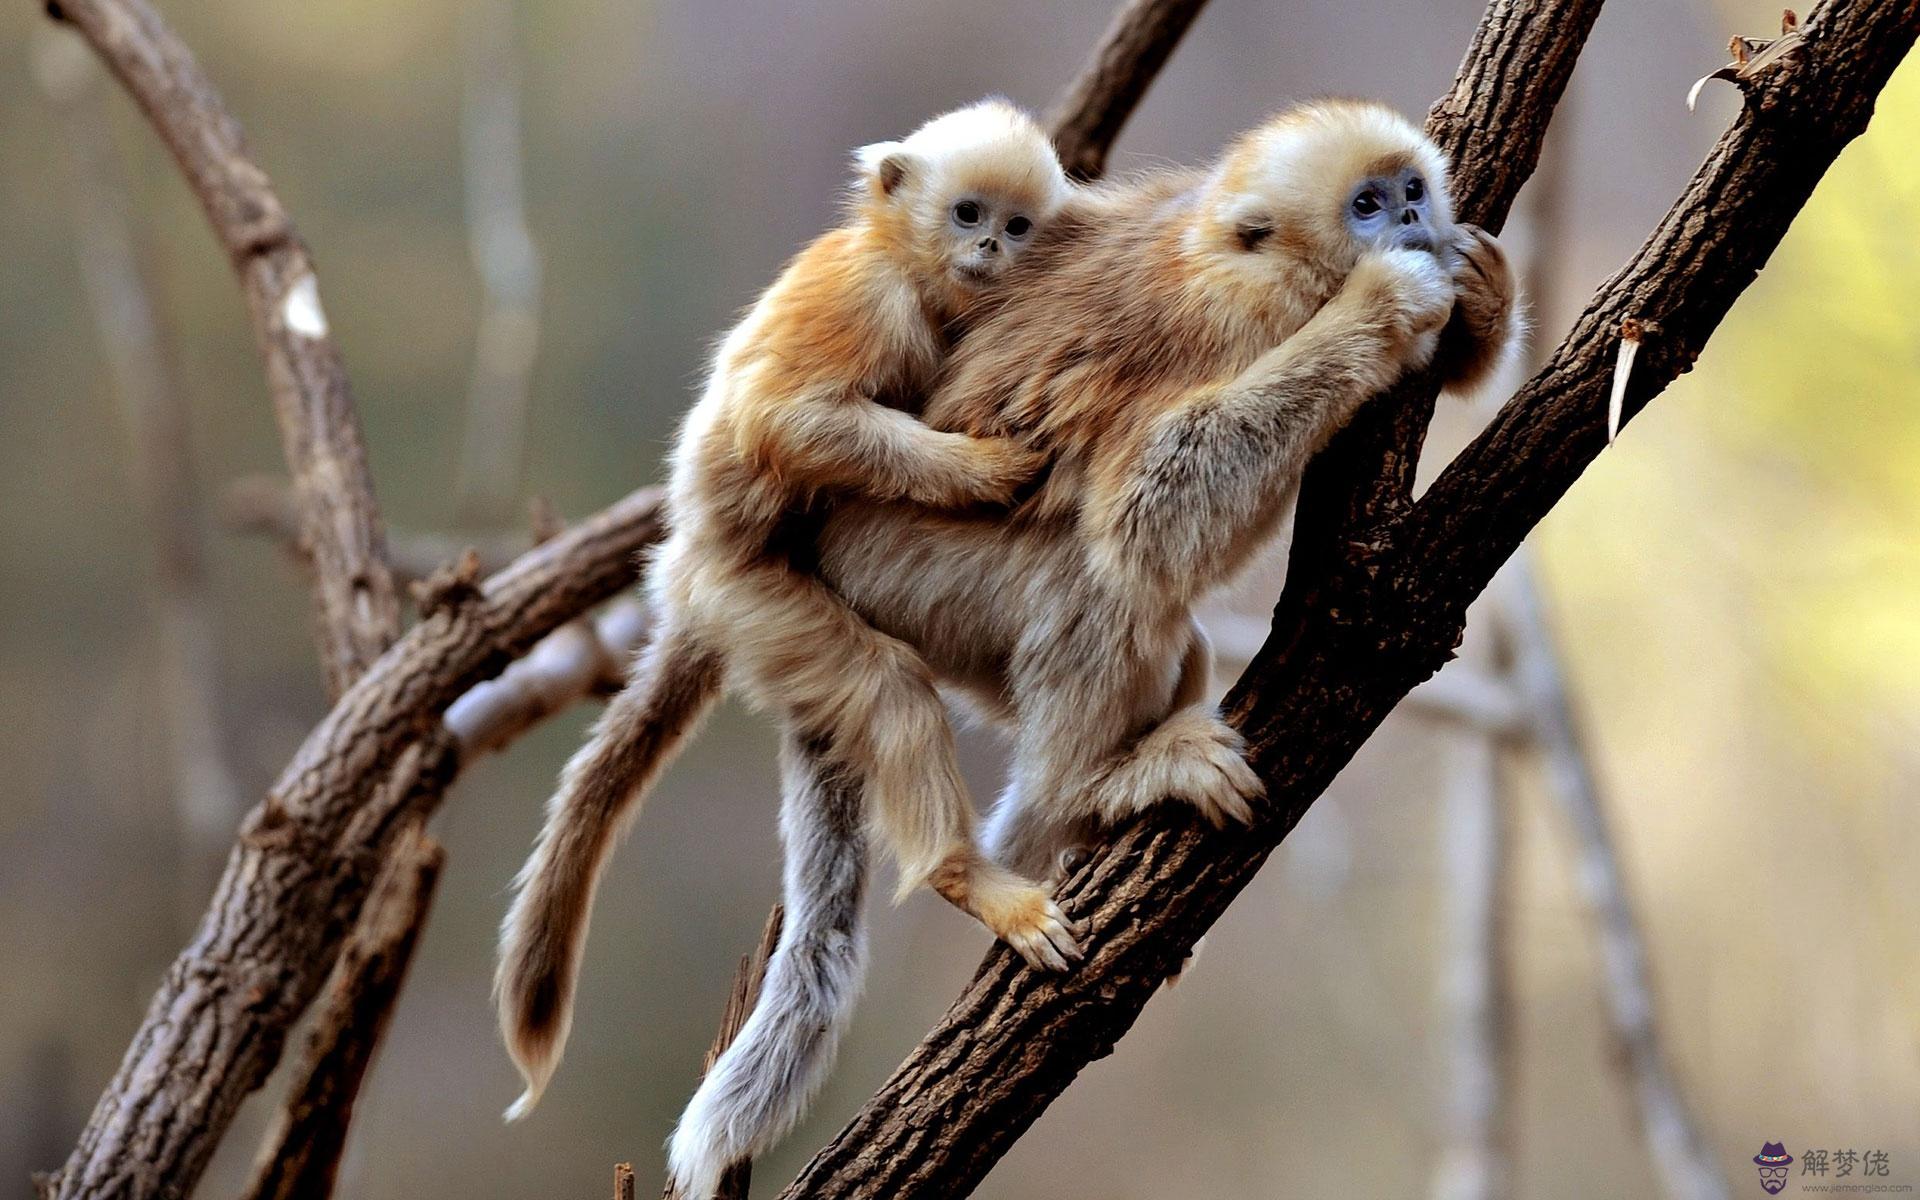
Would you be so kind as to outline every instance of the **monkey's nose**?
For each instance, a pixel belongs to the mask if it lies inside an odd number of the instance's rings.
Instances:
[[[999,245],[996,238],[991,236],[982,238],[978,244],[978,248],[988,253],[998,253],[999,249]]]
[[[1410,208],[1403,211],[1401,219],[1401,224],[1408,225],[1415,223],[1418,218],[1417,212]]]

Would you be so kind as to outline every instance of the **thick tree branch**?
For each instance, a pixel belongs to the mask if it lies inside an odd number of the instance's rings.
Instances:
[[[1104,174],[1109,151],[1130,115],[1205,4],[1205,0],[1129,0],[1115,16],[1087,64],[1047,115],[1047,122],[1063,165],[1075,178],[1092,179]]]
[[[323,671],[335,696],[385,649],[399,630],[399,603],[385,559],[382,529],[348,382],[320,304],[316,276],[303,244],[263,171],[249,158],[239,126],[189,51],[145,0],[63,0],[53,11],[76,27],[140,105],[177,161],[240,278],[247,298],[300,503],[303,548],[314,570],[315,605]]]
[[[531,551],[468,595],[449,594],[341,697],[246,822],[201,928],[167,973],[116,1076],[103,1095],[52,1193],[66,1200],[84,1197],[147,1200],[190,1191],[238,1106],[277,1063],[286,1033],[320,987],[399,826],[429,812],[462,762],[436,724],[447,705],[550,633],[635,582],[638,551],[659,534],[659,493],[647,488]]]
[[[331,1195],[359,1087],[381,1042],[429,910],[445,852],[415,822],[400,836],[362,910],[361,918],[343,949],[287,1103],[264,1143],[245,1200],[324,1200]]]
[[[1090,958],[1063,978],[1042,977],[997,948],[949,1012],[881,1090],[785,1193],[786,1197],[963,1197],[1084,1065],[1109,1052],[1159,985],[1400,698],[1451,654],[1468,603],[1522,536],[1602,448],[1605,399],[1620,318],[1649,316],[1666,332],[1645,354],[1631,397],[1638,406],[1682,368],[1758,270],[1833,157],[1865,124],[1875,97],[1920,30],[1915,0],[1829,0],[1811,15],[1804,48],[1759,84],[1744,112],[1632,265],[1604,286],[1566,344],[1404,520],[1291,580],[1319,597],[1312,606],[1293,601],[1291,627],[1281,626],[1227,701],[1270,792],[1259,822],[1247,833],[1215,834],[1162,811],[1131,827],[1066,884],[1067,910],[1092,926]],[[1502,41],[1500,30],[1551,28],[1566,38],[1569,20],[1594,5],[1495,1],[1475,43],[1476,60]],[[1496,77],[1471,60],[1461,74],[1486,89],[1520,89],[1548,108],[1557,95],[1521,36]],[[1470,129],[1452,148],[1523,157],[1498,129]],[[1462,210],[1485,221],[1503,215],[1512,197],[1465,194]],[[1481,185],[1507,193],[1531,164],[1521,161]]]

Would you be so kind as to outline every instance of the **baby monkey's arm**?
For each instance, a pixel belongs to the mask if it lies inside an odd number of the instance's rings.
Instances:
[[[824,389],[793,399],[772,412],[755,433],[758,461],[788,484],[802,489],[888,501],[904,500],[929,507],[947,509],[1011,502],[1018,489],[1038,472],[1045,458],[1012,439],[936,431],[911,415],[839,389]]]

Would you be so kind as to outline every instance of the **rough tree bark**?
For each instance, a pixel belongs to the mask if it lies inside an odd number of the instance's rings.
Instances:
[[[308,738],[261,805],[249,815],[202,927],[168,971],[116,1075],[97,1105],[76,1149],[49,1187],[56,1197],[160,1198],[190,1191],[243,1099],[262,1083],[278,1060],[286,1033],[317,992],[360,908],[396,830],[411,816],[425,816],[461,763],[453,741],[436,733],[439,716],[451,702],[560,626],[635,582],[637,552],[659,534],[659,494],[646,488],[533,550],[479,587],[450,580],[430,602],[423,620],[356,681]]]
[[[703,1061],[703,1078],[738,1037],[758,1001],[770,958],[777,946],[784,920],[784,907],[777,903],[770,911],[756,950],[740,960],[719,1026]],[[751,1160],[742,1160],[732,1165],[723,1175],[714,1200],[749,1200],[752,1166]],[[670,1179],[663,1187],[662,1200],[680,1200],[681,1194]]]
[[[1875,98],[1920,31],[1920,6],[1912,0],[1828,0],[1810,15],[1801,49],[1749,85],[1745,109],[1636,257],[1602,287],[1547,367],[1517,394],[1416,505],[1406,499],[1432,392],[1403,388],[1341,437],[1308,473],[1287,587],[1271,639],[1227,700],[1270,793],[1254,829],[1218,835],[1161,812],[1128,829],[1066,885],[1067,911],[1092,926],[1089,960],[1061,979],[1023,970],[1013,955],[996,950],[939,1025],[784,1195],[788,1197],[963,1197],[1086,1064],[1110,1051],[1158,986],[1399,699],[1452,653],[1469,603],[1522,538],[1605,445],[1605,405],[1622,320],[1635,317],[1652,329],[1628,395],[1631,414],[1682,371],[1763,264],[1835,155],[1866,126]],[[1494,2],[1451,97],[1436,106],[1428,126],[1458,165],[1464,216],[1496,226],[1532,163],[1546,119],[1598,4]]]
[[[445,852],[415,821],[400,837],[362,911],[362,919],[343,950],[287,1102],[264,1141],[243,1200],[324,1200],[331,1195],[359,1087],[381,1042],[429,911]]]

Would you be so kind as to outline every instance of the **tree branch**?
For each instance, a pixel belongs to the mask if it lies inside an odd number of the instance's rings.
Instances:
[[[1402,520],[1394,493],[1412,470],[1403,446],[1362,427],[1347,452],[1372,437],[1386,468],[1342,489],[1320,462],[1310,474],[1316,491],[1358,502],[1319,506],[1364,519],[1345,527],[1366,535],[1300,570],[1299,536],[1274,636],[1227,699],[1270,794],[1254,829],[1216,834],[1163,810],[1128,828],[1065,885],[1064,905],[1092,928],[1089,959],[1059,979],[1024,970],[1016,956],[997,947],[945,1017],[868,1104],[786,1191],[785,1197],[963,1197],[1085,1065],[1109,1052],[1196,938],[1210,926],[1395,703],[1450,655],[1470,602],[1525,533],[1604,445],[1604,410],[1620,319],[1644,315],[1663,331],[1645,350],[1630,398],[1637,409],[1684,366],[1764,262],[1835,154],[1864,128],[1875,97],[1920,30],[1916,0],[1825,0],[1806,25],[1804,47],[1756,84],[1745,110],[1633,263],[1602,288],[1562,349]],[[1530,98],[1506,117],[1521,133],[1472,126],[1445,140],[1461,163],[1463,213],[1489,223],[1503,216],[1530,162],[1525,135],[1557,101],[1572,54],[1538,44],[1537,29],[1578,43],[1598,4],[1494,1],[1457,85]],[[1473,161],[1494,153],[1515,160],[1482,176]],[[1388,523],[1375,526],[1363,518],[1384,510]]]
[[[308,738],[261,805],[250,814],[196,937],[169,969],[115,1077],[101,1098],[53,1193],[63,1199],[155,1200],[190,1190],[238,1107],[277,1063],[285,1035],[319,988],[399,826],[428,814],[463,761],[449,739],[437,735],[439,716],[457,697],[587,610],[635,582],[638,552],[659,534],[660,493],[645,488],[527,553],[469,595],[449,595],[349,688]]]
[[[1109,151],[1130,115],[1207,0],[1129,0],[1115,16],[1087,64],[1048,114],[1047,122],[1060,158],[1070,175],[1084,180],[1104,175]]]
[[[770,911],[757,949],[740,960],[716,1036],[704,1058],[703,1075],[710,1071],[740,1033],[757,1002],[770,958],[777,946],[784,920],[784,907],[776,903]],[[752,1162],[744,1158],[730,1167],[723,1175],[714,1200],[747,1200],[750,1189]],[[678,1200],[681,1194],[669,1180],[663,1191],[663,1200]]]
[[[385,649],[399,629],[399,603],[384,555],[383,534],[348,381],[320,305],[316,277],[303,244],[265,174],[248,156],[240,128],[192,55],[145,0],[62,0],[54,11],[77,28],[139,104],[180,166],[240,278],[249,304],[303,518],[302,546],[312,565],[322,666],[334,696]]]
[[[482,311],[477,335],[458,479],[459,512],[469,521],[498,522],[508,516],[522,481],[532,374],[538,342],[542,260],[527,223],[524,198],[519,65],[513,0],[484,0],[463,12],[462,166],[470,253],[482,286]]]
[[[1580,733],[1534,575],[1531,557],[1523,546],[1496,582],[1514,655],[1512,674],[1530,715],[1531,738],[1546,762],[1553,797],[1571,827],[1578,861],[1572,875],[1596,933],[1600,960],[1600,984],[1613,1039],[1650,1157],[1668,1196],[1681,1200],[1727,1200],[1730,1187],[1681,1090],[1662,1045],[1648,952],[1623,874],[1598,783]]]
[[[358,1090],[384,1035],[430,906],[445,853],[416,820],[400,835],[342,953],[288,1101],[263,1144],[245,1200],[324,1200],[331,1195]]]

